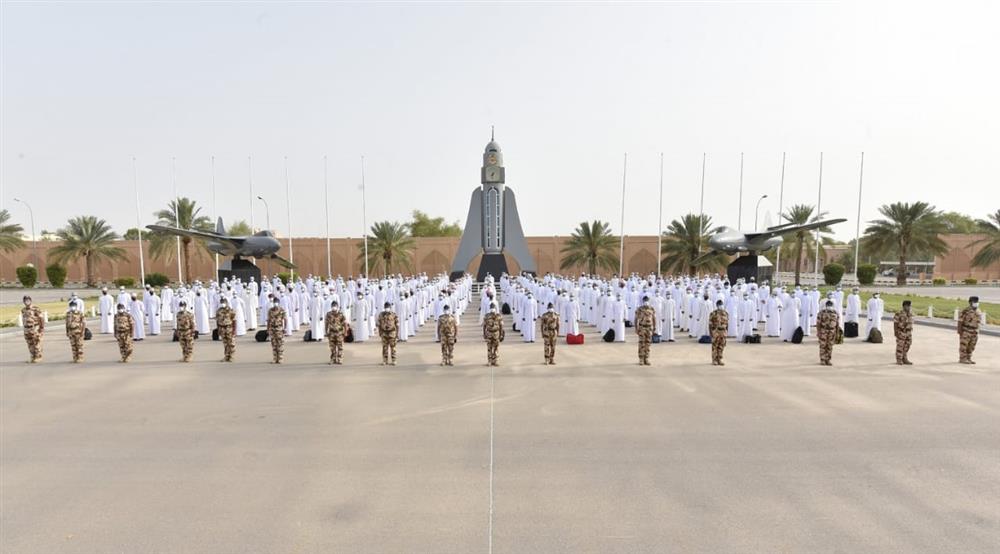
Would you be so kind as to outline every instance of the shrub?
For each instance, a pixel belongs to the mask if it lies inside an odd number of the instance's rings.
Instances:
[[[824,266],[823,271],[825,284],[830,285],[836,285],[840,283],[845,271],[845,267],[843,265],[836,263],[832,263]]]
[[[146,274],[145,279],[145,283],[153,287],[160,288],[166,285],[170,282],[169,278],[164,274],[156,272]]]
[[[49,283],[55,288],[62,288],[65,283],[67,275],[67,270],[65,266],[53,263],[46,267],[46,273]]]
[[[31,264],[27,264],[27,265],[16,268],[16,274],[19,282],[26,288],[33,288],[37,282],[38,273],[36,268]]]
[[[877,266],[870,264],[863,264],[858,266],[857,275],[858,282],[862,285],[871,285],[874,281],[877,271]]]
[[[291,276],[290,272],[282,272],[277,274],[277,276],[282,283],[286,285],[288,284],[291,279]]]
[[[113,284],[117,287],[134,288],[135,284],[135,279],[131,277],[122,277],[113,280]]]
[[[962,282],[967,285],[975,285],[978,283],[977,279],[973,278],[967,278]]]
[[[941,286],[946,285],[946,280],[943,278],[935,278],[932,280],[932,284],[936,286]]]

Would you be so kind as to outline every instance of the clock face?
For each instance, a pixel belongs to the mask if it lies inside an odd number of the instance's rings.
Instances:
[[[497,160],[496,156],[494,154],[490,154],[487,159],[488,163],[491,164],[496,164]]]

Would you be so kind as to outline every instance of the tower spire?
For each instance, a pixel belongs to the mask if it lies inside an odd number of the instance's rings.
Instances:
[[[494,127],[495,126],[491,125],[491,141],[495,140],[494,139]]]

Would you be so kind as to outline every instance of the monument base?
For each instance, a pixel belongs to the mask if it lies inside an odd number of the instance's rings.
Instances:
[[[252,276],[256,282],[260,283],[261,279],[261,271],[259,267],[250,261],[240,258],[234,258],[230,260],[220,260],[220,264],[218,274],[218,278],[220,282],[224,279],[231,277],[235,277],[244,282],[248,282]]]
[[[734,284],[738,279],[742,278],[745,282],[750,282],[752,277],[757,283],[772,280],[774,269],[773,264],[764,256],[752,254],[744,256],[738,256],[727,268],[727,275],[730,282]]]

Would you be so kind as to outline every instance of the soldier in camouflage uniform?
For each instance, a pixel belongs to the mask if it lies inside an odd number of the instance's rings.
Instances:
[[[267,330],[272,349],[273,359],[273,364],[281,364],[283,360],[284,333],[286,318],[285,310],[280,305],[280,300],[277,296],[272,296],[272,306],[269,310],[267,316]]]
[[[544,345],[544,350],[545,364],[550,365],[555,365],[554,358],[557,338],[559,333],[560,319],[558,315],[555,311],[553,303],[548,303],[546,312],[541,317],[540,328]]]
[[[726,343],[726,335],[728,331],[729,321],[728,313],[724,308],[724,304],[722,300],[716,302],[716,309],[709,315],[709,331],[711,336],[712,356],[712,364],[721,366],[725,365],[723,361],[723,354]]]
[[[976,345],[978,338],[978,331],[980,323],[980,316],[978,312],[979,299],[977,295],[969,298],[969,306],[960,313],[957,327],[960,340],[960,363],[969,364],[975,364],[971,357]]]
[[[71,301],[65,317],[65,324],[66,334],[69,340],[74,363],[80,363],[83,359],[83,354],[84,338],[86,326],[84,315],[79,306],[75,301]]]
[[[194,317],[192,313],[186,309],[186,302],[182,301],[178,303],[179,308],[175,323],[175,331],[182,350],[182,362],[190,362],[192,358],[195,328]]]
[[[483,326],[483,336],[487,343],[488,365],[493,366],[498,366],[498,354],[499,344],[505,339],[505,334],[502,317],[498,312],[496,304],[490,304],[489,313],[484,317]]]
[[[655,327],[655,312],[650,303],[648,296],[643,296],[643,305],[636,309],[635,318],[635,326],[637,335],[639,339],[638,351],[639,361],[639,365],[651,365],[649,361],[650,347],[652,337]]]
[[[23,296],[24,307],[21,312],[24,337],[28,347],[30,357],[28,363],[36,363],[42,359],[42,346],[41,342],[45,326],[44,315],[40,309],[32,304],[32,300],[30,296]]]
[[[126,309],[124,304],[117,304],[117,312],[114,317],[114,334],[118,344],[122,363],[127,363],[133,352],[133,343],[134,321],[130,314]]]
[[[340,309],[338,302],[334,301],[329,312],[325,315],[325,336],[327,337],[330,350],[330,364],[340,365],[342,362],[344,340],[348,329],[348,324],[345,316]]]
[[[378,331],[382,344],[382,365],[396,365],[396,348],[398,336],[399,324],[398,316],[391,309],[391,303],[387,302],[384,305],[384,310],[378,315],[377,326]]]
[[[838,316],[831,300],[827,300],[824,308],[817,314],[816,327],[819,345],[820,359],[820,365],[832,366],[832,353],[837,331],[839,329]]]
[[[216,321],[219,338],[224,347],[224,357],[222,361],[232,363],[236,345],[235,331],[236,333],[236,326],[235,311],[229,306],[227,298],[222,298],[218,301],[220,305],[216,314]]]
[[[896,361],[897,365],[913,365],[908,359],[908,352],[912,343],[913,319],[911,311],[911,300],[905,300],[902,304],[902,310],[895,314],[893,320],[894,334],[896,342]]]
[[[457,322],[455,316],[450,313],[450,307],[444,304],[442,314],[437,323],[437,332],[440,340],[442,360],[441,365],[453,366],[453,358],[454,346],[457,340]]]

